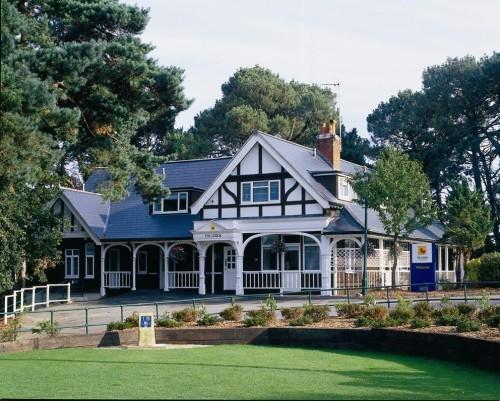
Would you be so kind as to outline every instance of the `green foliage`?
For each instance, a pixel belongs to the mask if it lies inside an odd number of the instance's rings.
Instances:
[[[60,333],[60,329],[59,325],[56,321],[52,322],[49,320],[44,320],[40,322],[33,328],[32,329],[32,333],[35,334],[40,334],[44,333],[49,336],[52,337],[56,336]]]
[[[352,304],[344,303],[336,303],[335,306],[338,316],[348,318],[356,318],[362,315],[363,312],[365,308],[365,304],[356,304],[350,303]]]
[[[421,328],[427,328],[431,326],[432,324],[432,319],[429,317],[421,317],[415,316],[410,322],[410,327],[414,329]]]
[[[263,306],[258,309],[247,312],[247,317],[244,321],[244,325],[247,327],[256,326],[261,326],[265,327],[269,325],[273,321],[275,320],[275,312],[272,310]]]
[[[491,308],[491,304],[489,294],[486,290],[483,290],[481,293],[481,298],[477,301],[477,305],[479,309],[481,312],[486,311],[487,311]]]
[[[107,331],[112,331],[130,329],[136,327],[133,323],[124,321],[125,322],[115,321],[114,322],[110,322],[107,326]]]
[[[364,305],[368,306],[372,306],[376,305],[376,300],[375,296],[371,295],[372,294],[367,294],[364,298],[364,302],[363,300]]]
[[[407,300],[402,297],[399,297],[398,302],[395,308],[390,311],[390,317],[395,320],[402,324],[406,324],[415,316],[415,312],[413,308],[411,300]]]
[[[472,317],[476,314],[477,310],[477,308],[474,304],[470,303],[462,303],[464,304],[460,304],[456,305],[459,313],[462,316],[471,318]]]
[[[436,310],[434,314],[435,314],[435,320],[437,325],[448,326],[455,326],[460,317],[459,309],[454,305],[450,303],[446,303],[441,306],[441,308]]]
[[[389,310],[386,306],[380,305],[375,305],[368,307],[364,310],[363,315],[366,318],[373,320],[384,320],[388,318],[389,316]]]
[[[223,310],[220,314],[220,315],[224,320],[231,321],[237,321],[241,320],[243,312],[243,306],[239,304],[234,304],[229,307]]]
[[[223,319],[217,314],[209,314],[206,308],[202,307],[199,311],[198,316],[199,314],[199,317],[197,321],[197,325],[202,326],[212,326],[217,324],[223,321]]]
[[[479,258],[475,259],[470,259],[465,266],[465,279],[466,281],[475,282],[479,280],[479,271],[480,265],[481,263]]]
[[[427,302],[425,301],[421,301],[423,302],[418,302],[412,306],[415,314],[415,318],[422,319],[422,320],[431,319],[433,315],[434,311],[433,307]]]
[[[422,169],[421,163],[410,159],[409,156],[397,150],[393,147],[389,147],[382,151],[372,171],[357,175],[353,182],[353,188],[362,200],[366,200],[369,206],[377,211],[386,232],[393,237],[393,254],[399,254],[399,241],[418,228],[428,225],[434,216],[429,183],[428,179]],[[398,258],[394,258],[392,269],[393,282],[396,286],[396,271]]]
[[[304,326],[309,325],[314,323],[314,320],[309,316],[305,316],[305,315],[300,317],[289,320],[289,326]]]
[[[483,254],[480,259],[479,276],[479,281],[500,281],[500,252],[495,252],[493,253]]]
[[[328,318],[329,314],[329,306],[327,305],[317,305],[308,304],[304,305],[304,311],[303,316],[305,317],[309,317],[314,322],[319,322],[324,320]]]
[[[277,309],[277,303],[274,297],[270,294],[269,293],[265,301],[266,308],[267,307],[270,311],[275,312]]]
[[[304,315],[304,311],[305,311],[303,307],[290,307],[288,308],[282,308],[280,311],[284,319],[289,320],[295,320],[299,319]]]
[[[241,68],[222,85],[222,98],[216,102],[213,107],[203,111],[196,117],[192,133],[204,146],[200,147],[204,155],[232,155],[238,150],[254,129],[268,132],[272,135],[279,135],[288,140],[311,146],[315,143],[317,133],[321,124],[337,117],[337,111],[333,108],[334,96],[332,92],[317,85],[303,84],[295,81],[287,82],[269,70],[258,66],[247,68]]]
[[[0,342],[4,342],[15,341],[21,328],[20,316],[16,316],[7,320],[7,324],[0,323]]]
[[[456,322],[456,328],[457,332],[468,332],[479,331],[481,328],[481,324],[476,320],[469,317],[461,316]]]
[[[130,316],[124,319],[124,322],[127,324],[132,326],[133,327],[139,327],[139,313],[134,311]]]
[[[184,322],[186,323],[190,322],[194,322],[201,316],[200,312],[193,307],[188,307],[178,311],[174,311],[172,314],[172,318],[180,322]]]
[[[500,60],[500,53],[494,52],[478,60],[471,56],[460,58],[451,58],[442,64],[429,67],[424,71],[422,90],[415,92],[408,90],[402,91],[379,105],[367,119],[368,129],[377,148],[383,149],[388,145],[394,146],[422,163],[429,178],[437,202],[441,204],[450,183],[465,175],[474,182],[475,190],[484,193],[488,201],[496,246],[500,245],[500,238],[497,197],[499,181],[495,160],[500,152],[499,127],[491,122],[496,120],[499,113],[498,93],[500,93],[500,82],[498,75]]]
[[[457,246],[460,251],[464,253],[466,264],[472,252],[472,251],[483,247],[487,236],[490,232],[492,228],[489,209],[485,205],[484,200],[481,194],[470,189],[466,179],[453,184],[444,209],[442,217],[445,227],[444,239],[449,241]]]
[[[175,328],[181,326],[182,324],[183,323],[179,322],[171,317],[170,313],[166,312],[164,312],[162,316],[158,319],[156,319],[156,326],[158,327],[171,328]]]

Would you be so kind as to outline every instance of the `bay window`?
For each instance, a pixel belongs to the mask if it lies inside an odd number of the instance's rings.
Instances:
[[[153,214],[168,213],[182,213],[188,211],[188,192],[178,192],[174,193],[167,197],[158,199],[153,202]]]

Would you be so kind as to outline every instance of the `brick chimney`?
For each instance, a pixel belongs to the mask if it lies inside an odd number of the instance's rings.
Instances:
[[[334,170],[340,170],[340,168],[341,138],[335,133],[336,129],[336,123],[333,119],[328,123],[323,123],[320,128],[320,132],[317,138],[317,148],[321,155],[329,161]]]

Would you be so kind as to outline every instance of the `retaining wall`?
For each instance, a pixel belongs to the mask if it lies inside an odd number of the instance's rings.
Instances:
[[[300,346],[359,349],[415,355],[447,360],[500,371],[500,342],[497,342],[451,334],[420,332],[392,329],[375,329],[289,328],[178,328],[174,329],[156,328],[156,343],[187,344],[243,344]],[[125,330],[98,334],[49,337],[43,337],[0,344],[0,352],[8,352],[77,347],[93,347],[131,345],[138,344],[138,329]]]

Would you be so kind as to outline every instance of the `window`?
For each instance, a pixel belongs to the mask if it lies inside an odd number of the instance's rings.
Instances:
[[[65,249],[65,278],[79,278],[79,249]]]
[[[95,245],[92,243],[87,243],[85,249],[85,278],[94,278],[94,267],[95,249]]]
[[[277,179],[272,181],[264,181],[242,182],[242,203],[260,203],[275,202],[280,200],[280,183]]]
[[[279,235],[271,235],[262,237],[262,270],[278,270],[278,254],[274,248],[274,244],[279,240]]]
[[[138,258],[137,273],[140,274],[147,274],[148,268],[148,264],[147,251],[143,250],[138,252]]]
[[[313,239],[308,237],[304,237],[304,258],[303,262],[304,270],[320,270],[320,250],[318,245]]]
[[[344,199],[349,199],[350,193],[350,185],[347,178],[345,177],[341,177],[340,180],[340,197]]]
[[[177,193],[173,193],[169,196],[164,198],[159,199],[153,202],[153,214],[166,213],[180,213],[188,211],[188,192],[179,192]]]

